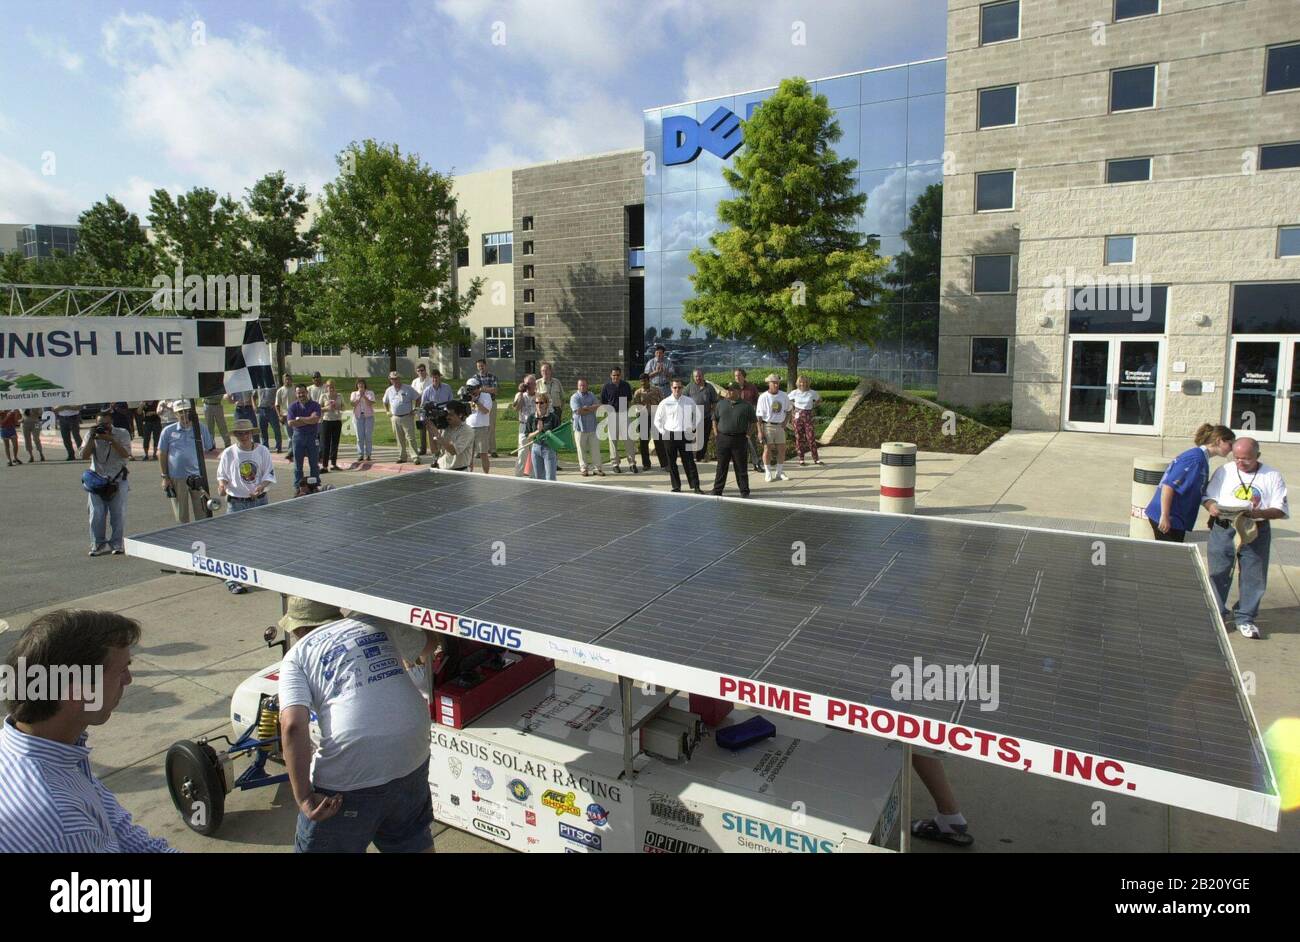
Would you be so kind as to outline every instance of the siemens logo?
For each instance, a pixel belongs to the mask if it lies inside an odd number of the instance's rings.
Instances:
[[[516,649],[522,646],[522,635],[519,629],[511,628],[465,616],[412,607],[408,617],[410,624],[498,646]]]
[[[196,554],[192,554],[192,568],[198,571],[243,582],[258,582],[257,571],[244,566],[231,563],[225,561]]]
[[[740,842],[749,846],[746,837],[780,850],[802,853],[836,853],[836,845],[831,841],[814,837],[795,830],[753,819],[736,813],[724,812],[721,817],[725,830],[732,831],[740,835]],[[756,849],[768,849],[756,845]]]

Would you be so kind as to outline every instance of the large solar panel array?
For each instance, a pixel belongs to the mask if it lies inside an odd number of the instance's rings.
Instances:
[[[845,512],[754,501],[726,501],[610,487],[536,483],[504,477],[426,472],[406,474],[137,537],[128,550],[162,560],[202,540],[206,556],[363,596],[467,615],[564,640],[867,704],[900,709],[890,692],[895,664],[997,664],[1001,703],[986,713],[970,702],[912,701],[903,710],[918,717],[966,722],[983,729],[1267,795],[1277,794],[1253,718],[1242,694],[1202,569],[1191,547],[922,517]]]

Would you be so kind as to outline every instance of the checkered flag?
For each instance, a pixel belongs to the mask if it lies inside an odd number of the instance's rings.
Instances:
[[[259,320],[202,319],[197,321],[197,347],[200,364],[199,377],[199,397],[205,397],[229,393],[249,392],[259,388],[273,388],[275,384],[270,352]]]

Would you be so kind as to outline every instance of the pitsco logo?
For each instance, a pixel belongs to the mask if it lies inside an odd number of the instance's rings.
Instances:
[[[497,825],[475,818],[473,821],[474,828],[479,831],[490,836],[501,840],[508,841],[510,837],[510,832],[506,829]]]
[[[476,785],[481,789],[485,791],[490,791],[494,783],[493,777],[488,769],[481,767],[476,767],[473,772],[473,779]]]
[[[690,854],[711,853],[710,849],[669,836],[647,830],[644,837],[642,853],[673,854]]]
[[[587,820],[598,828],[607,828],[609,825],[609,813],[604,807],[597,803],[592,803],[587,806],[586,813]]]
[[[257,571],[244,566],[192,553],[192,569],[213,575],[245,582],[257,582]]]
[[[572,792],[564,793],[548,789],[542,794],[541,802],[543,806],[555,810],[558,817],[566,813],[579,817],[583,817],[583,813],[575,801],[576,795]]]
[[[558,825],[560,837],[577,845],[598,851],[602,850],[602,840],[600,836],[576,827],[561,821]]]
[[[515,649],[521,648],[522,638],[519,629],[504,627],[494,623],[427,609],[412,607],[407,618],[411,624],[441,632],[451,634],[494,645]]]
[[[517,778],[512,780],[508,784],[508,789],[511,797],[517,801],[524,802],[528,800],[531,796],[531,790],[527,784],[520,779]]]

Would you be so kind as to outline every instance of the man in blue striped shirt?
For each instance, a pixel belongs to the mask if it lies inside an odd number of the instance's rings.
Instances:
[[[22,632],[4,666],[0,679],[9,714],[0,725],[0,853],[31,852],[77,853],[164,852],[172,850],[164,839],[151,837],[144,828],[132,823],[131,816],[91,771],[86,727],[106,724],[130,681],[130,648],[140,639],[139,623],[110,611],[58,610],[39,617]]]

